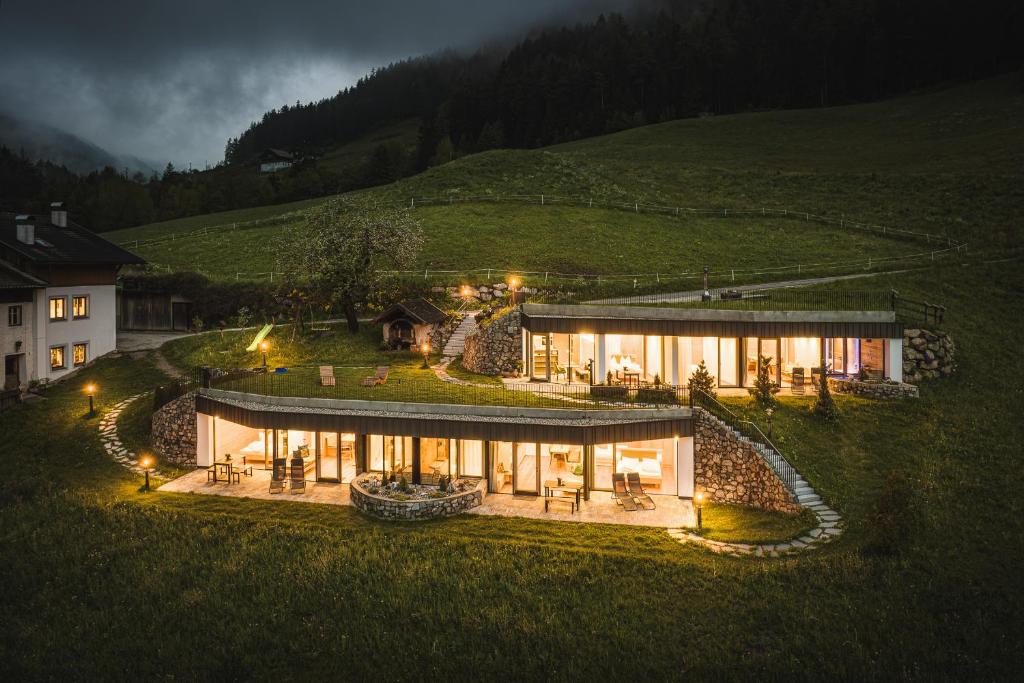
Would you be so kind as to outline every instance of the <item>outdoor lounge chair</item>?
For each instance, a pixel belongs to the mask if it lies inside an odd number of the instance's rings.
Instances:
[[[804,368],[800,367],[794,367],[792,371],[791,388],[791,392],[796,395],[801,395],[805,394],[805,379]]]
[[[613,496],[618,504],[622,505],[626,511],[635,511],[638,509],[632,495],[626,489],[624,473],[613,473]]]
[[[626,473],[626,478],[629,492],[637,503],[645,510],[654,510],[656,506],[653,500],[644,490],[641,483],[639,473],[635,472]]]
[[[289,476],[289,489],[290,493],[297,494],[305,492],[305,461],[300,457],[293,457],[291,461]]]
[[[270,481],[269,489],[269,493],[274,494],[283,492],[285,488],[285,483],[284,479],[278,479],[272,477]]]
[[[376,372],[374,377],[376,384],[386,384],[388,378],[389,370],[389,366],[380,366],[376,368]]]
[[[333,373],[333,366],[320,366],[320,386],[336,386],[336,379]]]

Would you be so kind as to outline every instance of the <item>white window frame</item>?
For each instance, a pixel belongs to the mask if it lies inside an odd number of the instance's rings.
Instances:
[[[24,317],[23,306],[19,304],[8,306],[8,313],[7,318],[9,327],[18,327],[23,326],[23,321]],[[16,317],[16,321],[12,320]]]

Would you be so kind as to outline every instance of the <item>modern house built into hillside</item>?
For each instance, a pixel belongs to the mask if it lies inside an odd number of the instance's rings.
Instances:
[[[32,381],[46,382],[62,378],[116,348],[116,278],[121,267],[130,264],[142,264],[143,260],[69,220],[67,211],[61,203],[53,203],[48,215],[0,214],[0,351],[4,366],[4,388],[9,391],[23,389]]]
[[[605,383],[640,384],[658,382],[683,386],[702,360],[719,388],[752,387],[761,357],[770,358],[769,376],[783,388],[799,388],[815,384],[824,371],[833,376],[866,376],[902,381],[903,327],[892,310],[856,311],[711,310],[704,308],[525,304],[522,311],[524,372],[535,381],[571,383]]]
[[[736,472],[722,473],[713,457],[714,439],[702,444],[708,433],[708,412],[695,404],[684,385],[702,360],[720,388],[750,387],[762,358],[771,357],[770,373],[781,386],[811,392],[825,375],[870,376],[900,382],[903,364],[903,326],[894,311],[780,310],[715,310],[683,307],[524,304],[519,307],[525,380],[504,387],[507,403],[450,405],[387,398],[368,387],[363,400],[325,398],[298,385],[300,398],[271,376],[250,384],[217,384],[200,389],[196,402],[197,428],[196,464],[207,468],[231,454],[258,469],[270,470],[285,458],[299,458],[309,481],[348,482],[366,472],[406,477],[414,483],[446,476],[484,480],[489,494],[542,495],[555,482],[577,486],[586,501],[594,492],[613,491],[613,475],[635,475],[646,492],[689,499],[697,489],[736,492],[736,502],[757,500],[756,481],[771,480],[799,495],[799,478],[768,439],[749,447],[755,473],[721,484]],[[511,399],[518,389],[552,397],[551,406],[525,407]],[[622,397],[606,401],[590,400],[609,393]],[[722,427],[724,438],[733,439],[731,429]]]

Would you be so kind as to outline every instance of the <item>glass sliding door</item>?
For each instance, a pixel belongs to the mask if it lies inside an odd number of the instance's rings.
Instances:
[[[583,446],[577,445],[551,444],[540,444],[540,459],[542,471],[541,478],[542,482],[561,479],[565,482],[582,484],[584,479]]]
[[[619,443],[615,445],[615,471],[621,473],[634,473],[639,476],[642,487],[650,494],[677,494],[676,453],[676,440],[672,438],[665,439]]]
[[[600,444],[593,447],[593,457],[591,469],[592,473],[592,479],[591,488],[598,490],[608,491],[612,490],[612,473],[614,470],[614,444]]]
[[[332,481],[340,481],[340,458],[338,446],[338,433],[319,432],[318,436],[317,463],[317,480]]]
[[[734,337],[723,337],[719,340],[719,358],[718,369],[719,387],[740,387],[739,358],[739,339]]]
[[[571,342],[573,349],[573,354],[570,358],[569,371],[570,382],[575,382],[588,384],[592,381],[597,382],[602,378],[591,378],[591,361],[596,367],[595,342],[594,334],[582,333],[578,335],[571,335]]]
[[[344,483],[352,481],[356,475],[356,435],[353,433],[341,433],[339,437],[340,481]]]
[[[512,442],[493,441],[488,443],[491,450],[489,480],[490,491],[494,493],[513,493],[514,446]]]
[[[881,378],[885,376],[884,343],[882,339],[860,339],[860,368],[869,378]]]
[[[550,364],[558,362],[558,354],[550,349],[550,335],[546,333],[531,334],[532,340],[531,359],[532,379],[549,381],[551,379],[550,370]]]
[[[539,490],[538,448],[536,443],[515,443],[515,466],[514,487],[516,493],[538,494]]]
[[[478,440],[460,440],[458,443],[458,475],[461,477],[483,477],[484,460],[483,455],[483,442]]]
[[[647,382],[654,382],[656,379],[660,382],[666,382],[663,343],[663,337],[650,335],[645,337],[644,342],[644,365],[645,367],[644,378]]]
[[[780,344],[778,338],[759,338],[749,337],[744,339],[745,345],[744,386],[753,387],[756,381],[761,357],[769,358],[769,377],[776,383],[781,385],[780,362],[779,356],[780,350]]]
[[[450,450],[454,445],[448,439],[430,438],[420,438],[420,474],[436,478],[443,475],[454,476],[455,470],[451,456]]]

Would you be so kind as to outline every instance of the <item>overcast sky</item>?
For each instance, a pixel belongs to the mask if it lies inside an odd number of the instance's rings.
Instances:
[[[0,0],[0,110],[56,126],[119,154],[131,154],[161,164],[169,160],[179,166],[212,164],[222,158],[225,139],[241,132],[265,111],[287,103],[324,98],[351,84],[373,67],[446,47],[466,48],[534,26],[555,14],[578,13],[588,18],[617,3],[610,0],[199,0]]]

